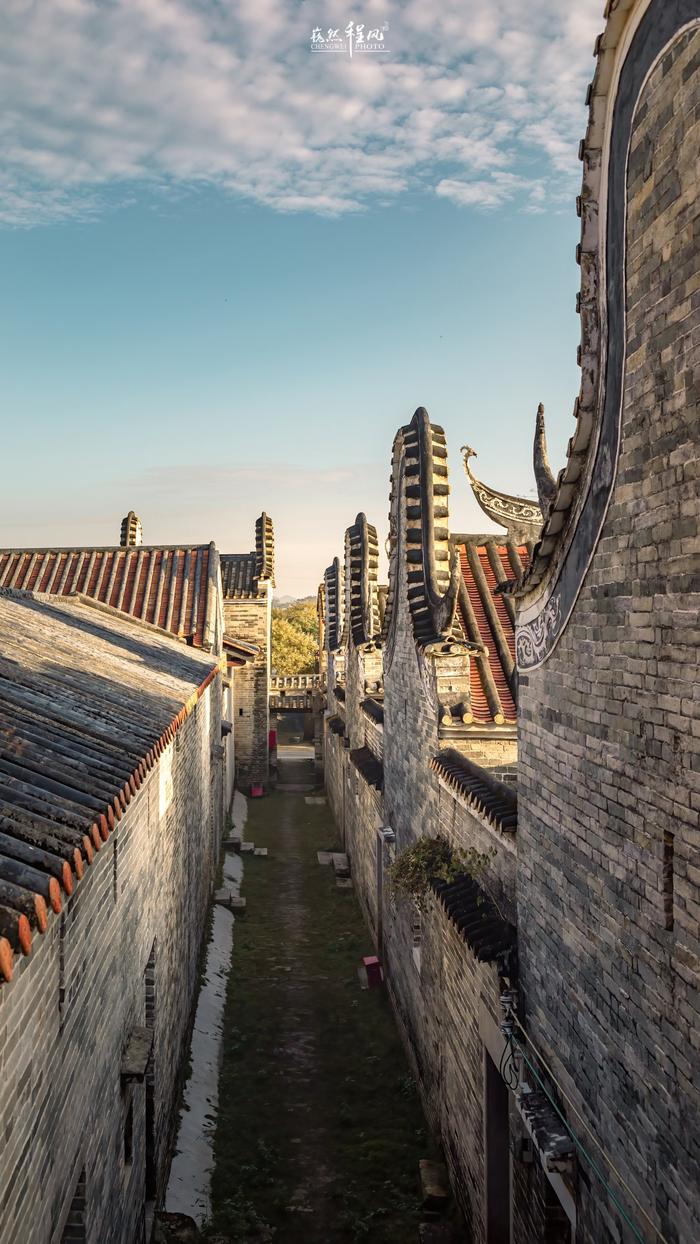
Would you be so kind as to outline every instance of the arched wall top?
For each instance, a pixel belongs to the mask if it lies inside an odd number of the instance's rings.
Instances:
[[[378,643],[380,636],[380,621],[378,587],[377,583],[379,557],[377,529],[368,523],[364,513],[359,513],[354,524],[345,531],[345,612],[349,633],[356,648]]]
[[[576,425],[533,558],[520,590],[516,649],[520,669],[535,669],[549,657],[569,620],[599,540],[614,487],[620,443],[625,355],[625,251],[627,158],[637,102],[651,71],[680,32],[700,22],[700,0],[607,0],[605,29],[595,42],[596,70],[588,92],[589,122],[579,150],[583,166],[582,190],[576,205],[582,224],[577,259],[581,268],[581,286],[576,305],[581,317],[581,341],[578,356],[581,372],[580,390],[574,409]]]

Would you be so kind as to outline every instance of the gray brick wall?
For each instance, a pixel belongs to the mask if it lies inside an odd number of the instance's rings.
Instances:
[[[700,698],[697,676],[699,558],[697,392],[700,335],[698,277],[699,31],[682,34],[653,70],[636,109],[628,166],[626,356],[621,453],[610,506],[600,540],[568,627],[546,663],[522,680],[519,788],[519,918],[521,961],[530,1032],[633,1191],[671,1244],[692,1244],[700,1238],[699,1160],[700,1104],[699,884]],[[628,1238],[610,1201],[588,1172],[580,1182],[577,1244],[602,1244]]]
[[[223,797],[220,739],[221,679],[217,677],[204,694],[142,786],[59,916],[51,916],[46,934],[36,937],[32,957],[19,961],[13,981],[0,989],[0,1116],[3,1120],[3,1144],[0,1150],[0,1244],[52,1244],[60,1240],[82,1167],[85,1172],[85,1240],[90,1244],[139,1244],[143,1237],[146,1166],[146,1085],[120,1086],[120,1057],[132,1027],[145,1024],[148,993],[155,1018],[153,1069],[155,1118],[153,1158],[158,1190],[164,1191],[182,1068],[198,977],[199,958],[221,837]],[[133,1146],[131,1163],[124,1162],[124,1128],[130,1101],[133,1109]],[[153,973],[145,971],[155,945]]]
[[[255,598],[224,599],[224,629],[240,640],[258,647],[260,651],[253,661],[234,670],[234,726],[237,779],[242,786],[249,786],[251,782],[267,783],[269,772],[268,740],[270,727],[269,702],[271,603],[271,586],[264,581],[260,586],[260,596]]]

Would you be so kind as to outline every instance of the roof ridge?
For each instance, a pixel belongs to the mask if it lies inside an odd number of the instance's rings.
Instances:
[[[91,544],[64,546],[50,546],[0,547],[0,558],[3,554],[44,553],[65,553],[106,552],[119,552],[132,555],[139,552],[158,551],[182,551],[211,548],[214,542],[197,542],[197,543],[151,544],[142,544],[135,546],[125,546],[120,544],[101,546]]]

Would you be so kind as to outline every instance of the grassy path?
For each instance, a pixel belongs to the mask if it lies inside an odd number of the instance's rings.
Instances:
[[[419,1158],[431,1153],[425,1125],[384,992],[360,990],[357,974],[359,959],[373,950],[353,892],[336,888],[333,869],[317,865],[316,851],[338,845],[335,828],[328,807],[305,804],[304,794],[280,793],[250,803],[246,837],[270,850],[267,858],[246,856],[242,892],[247,899],[247,915],[236,923],[226,1010],[212,1196],[214,1214],[208,1233],[222,1232],[237,1241],[272,1240],[293,1244],[342,1244],[371,1239],[372,1244],[403,1244],[416,1239],[419,1216],[417,1173]],[[287,762],[287,781],[298,780]]]

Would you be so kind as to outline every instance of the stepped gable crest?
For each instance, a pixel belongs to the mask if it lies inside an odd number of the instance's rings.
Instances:
[[[256,521],[255,550],[241,554],[222,554],[220,559],[223,596],[227,599],[244,599],[262,596],[268,583],[274,587],[275,550],[274,545],[274,530],[271,518],[264,511]]]
[[[459,580],[458,560],[449,543],[449,492],[446,438],[442,428],[432,424],[425,408],[419,407],[410,423],[399,429],[393,444],[390,505],[389,580],[384,621],[384,634],[387,641],[389,663],[392,655],[400,566],[400,560],[404,559],[413,635],[418,648],[425,650],[451,642]]]
[[[354,524],[347,529],[345,535],[345,612],[352,641],[357,650],[379,646],[381,630],[378,585],[379,546],[376,527],[369,524],[364,513],[359,513]]]
[[[326,632],[329,651],[337,651],[341,648],[344,638],[344,594],[343,573],[340,560],[336,557],[324,573],[326,622]]]

